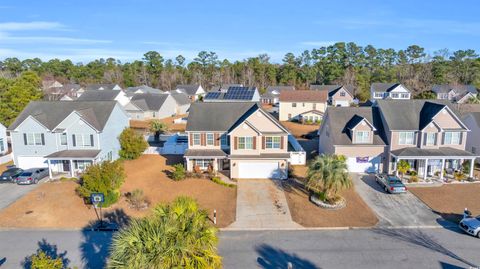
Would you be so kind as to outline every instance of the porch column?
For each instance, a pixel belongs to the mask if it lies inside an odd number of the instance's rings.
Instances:
[[[442,159],[441,169],[440,174],[440,179],[443,180],[444,176],[444,175],[445,159]]]
[[[73,177],[74,177],[74,171],[73,160],[71,159],[69,160],[70,168],[70,176]]]
[[[399,160],[400,159],[396,158],[394,160],[394,164],[393,162],[394,166],[395,176],[398,177],[397,163]]]
[[[472,178],[473,178],[473,175],[475,163],[475,159],[471,159],[470,162],[470,166],[469,177]]]
[[[49,174],[49,178],[52,179],[51,163],[50,159],[47,159],[48,167]]]
[[[425,159],[425,163],[424,172],[423,179],[426,180],[428,171],[428,159],[429,158]]]
[[[219,159],[215,158],[213,160],[213,169],[214,171],[218,171],[218,160]]]

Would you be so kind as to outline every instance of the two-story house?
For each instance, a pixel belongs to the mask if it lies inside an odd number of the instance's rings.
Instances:
[[[298,90],[296,91],[283,91],[280,93],[279,114],[279,121],[285,121],[296,120],[300,121],[307,120],[314,122],[320,121],[327,107],[328,93],[327,91]]]
[[[445,170],[452,171],[460,169],[463,162],[468,161],[473,163],[477,155],[465,150],[466,141],[469,130],[459,118],[450,104],[443,102],[423,100],[398,101],[392,100],[378,100],[374,107],[351,108],[343,111],[339,108],[329,108],[325,116],[325,120],[319,131],[319,153],[341,154],[346,156],[349,170],[353,172],[371,172],[375,171],[391,173],[397,173],[397,163],[401,160],[405,160],[410,163],[411,169],[417,171],[419,176],[424,178],[435,176],[443,178]],[[467,173],[473,177],[473,168]],[[380,149],[383,144],[385,151]]]
[[[351,105],[354,101],[354,95],[345,86],[341,85],[310,85],[310,90],[321,91],[326,91],[328,94],[328,104],[332,106],[339,106],[346,107]]]
[[[129,103],[124,107],[130,117],[135,120],[162,119],[173,116],[177,114],[177,102],[174,97],[170,94],[165,93],[161,94],[153,94],[148,93],[144,94],[137,94],[133,95]]]
[[[203,99],[204,102],[245,102],[249,101],[254,102],[260,102],[260,95],[258,89],[255,87],[245,87],[230,87],[225,91],[213,91],[206,93]]]
[[[203,102],[192,104],[187,122],[186,131],[188,135],[188,148],[184,155],[187,171],[206,170],[221,171],[228,174],[232,178],[286,178],[288,174],[288,161],[290,157],[288,150],[288,138],[289,132],[274,118],[267,112],[261,109],[258,103],[250,102],[212,102],[208,103]]]
[[[83,171],[88,165],[105,160],[116,160],[119,156],[120,144],[117,138],[124,129],[129,126],[128,116],[121,106],[115,101],[35,101],[29,103],[7,130],[10,130],[14,163],[18,167],[25,169],[36,167],[49,167],[50,177],[55,174],[69,174],[75,176]]]
[[[452,85],[445,84],[441,85],[433,85],[432,90],[436,95],[437,99],[444,100],[448,100],[459,104],[467,102],[471,98],[477,98],[478,94],[477,88],[473,85]]]
[[[117,85],[119,84],[114,84],[112,83],[110,84],[91,84],[87,85],[85,89],[86,91],[91,90],[122,90],[121,86]]]
[[[399,83],[372,83],[370,91],[371,97],[371,102],[375,102],[377,100],[389,99],[398,100],[407,100],[411,99],[411,91],[403,85]]]
[[[466,143],[466,149],[472,153],[477,155],[480,154],[480,112],[470,112],[463,116],[463,121],[467,127],[471,130],[469,134],[468,135]],[[477,162],[480,161],[480,159],[477,159]]]
[[[191,101],[192,102],[198,101],[201,97],[205,95],[206,92],[203,87],[199,84],[189,84],[185,85],[177,85],[174,91],[181,92],[187,95]]]
[[[125,92],[120,90],[119,91],[113,90],[86,90],[81,96],[76,99],[79,101],[116,101],[120,103],[123,107],[127,105],[130,101]]]
[[[264,94],[261,95],[261,103],[263,104],[278,105],[280,93],[283,91],[293,91],[295,90],[295,86],[282,85],[278,85],[276,86],[268,86]]]
[[[0,156],[6,154],[8,151],[7,137],[6,128],[3,124],[0,123]]]

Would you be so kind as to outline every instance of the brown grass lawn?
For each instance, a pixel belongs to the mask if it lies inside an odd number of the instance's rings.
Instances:
[[[461,219],[465,206],[475,215],[480,215],[480,184],[449,184],[438,187],[427,187],[409,188],[410,193],[411,192],[444,218],[450,221],[458,222]]]
[[[13,165],[13,161],[8,162],[3,164],[0,164],[0,175],[3,171],[7,170],[7,166],[12,165]]]
[[[174,120],[180,118],[186,117],[188,115],[177,115],[179,116],[170,117],[162,119],[160,121],[165,123],[170,128],[168,129],[172,132],[184,132],[186,127],[186,124],[177,124],[173,123]],[[135,129],[143,129],[148,131],[150,127],[150,121],[146,120],[145,121],[141,120],[130,120],[130,127],[134,128]]]
[[[319,128],[319,125],[315,124],[311,125],[302,124],[295,122],[286,121],[282,121],[281,124],[289,130],[293,136],[298,137],[302,137],[300,136],[305,135],[312,132],[317,132]]]
[[[179,196],[189,196],[195,198],[202,208],[206,209],[212,218],[213,210],[217,210],[218,227],[226,227],[235,220],[236,202],[236,189],[221,186],[205,179],[188,179],[178,182],[174,182],[167,177],[164,171],[172,169],[171,165],[177,159],[153,155],[144,155],[137,160],[125,162],[125,169],[127,173],[127,178],[121,189],[122,194],[137,189],[142,189],[152,205],[169,202]],[[90,222],[95,220],[94,210],[86,206],[81,199],[75,193],[75,189],[78,185],[74,182],[50,182],[43,184],[16,202],[0,212],[0,227],[31,227],[54,228],[79,228],[87,226]],[[118,203],[108,210],[104,210],[105,215],[113,219],[126,219],[132,217],[139,217],[147,215],[150,210],[138,211],[130,208],[123,196]]]

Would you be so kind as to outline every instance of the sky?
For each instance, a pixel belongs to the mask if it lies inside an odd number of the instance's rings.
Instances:
[[[403,49],[412,44],[420,45],[430,53],[445,48],[451,51],[462,49],[474,49],[480,53],[480,0],[448,1],[443,0],[361,1],[252,0],[232,1],[199,0],[195,1],[113,0],[41,0],[0,0],[0,58],[17,57],[21,59],[38,57],[45,61],[53,58],[70,59],[75,62],[87,62],[93,59],[113,57],[124,62],[141,59],[144,53],[151,50],[157,51],[165,58],[175,58],[179,53],[191,61],[201,50],[217,52],[219,59],[240,60],[267,52],[273,62],[279,62],[288,51],[298,54],[305,50],[329,45],[339,41],[354,42],[361,46],[372,45],[383,48]]]

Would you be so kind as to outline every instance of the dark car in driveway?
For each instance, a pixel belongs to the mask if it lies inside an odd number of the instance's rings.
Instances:
[[[398,177],[393,175],[375,175],[375,178],[376,182],[382,186],[386,192],[393,194],[404,193],[406,193],[407,189],[406,187]]]
[[[46,168],[32,168],[30,169],[24,170],[17,178],[15,182],[20,185],[31,184],[36,184],[42,179],[48,176],[48,169]]]
[[[24,170],[20,168],[16,168],[14,167],[6,170],[0,175],[0,183],[11,183],[15,181],[16,179]]]

